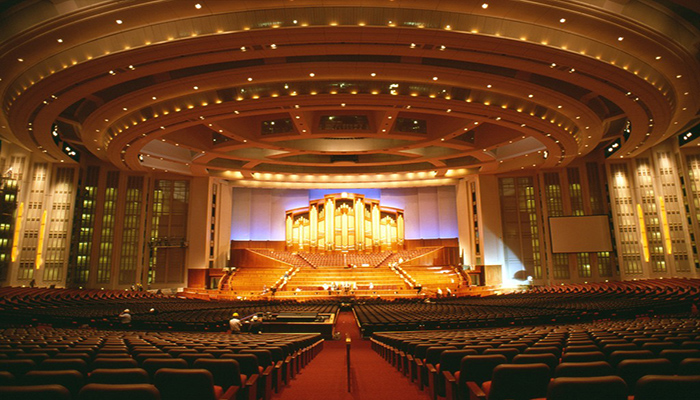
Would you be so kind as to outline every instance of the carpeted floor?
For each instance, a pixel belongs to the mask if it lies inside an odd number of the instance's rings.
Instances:
[[[277,400],[371,400],[378,399],[429,400],[427,393],[421,391],[404,376],[371,349],[369,340],[362,340],[352,312],[340,312],[336,328],[342,338],[349,337],[351,341],[351,389],[349,393],[347,385],[346,350],[345,340],[334,341],[330,340],[324,343],[324,348],[318,356],[298,374],[280,394],[272,397]]]

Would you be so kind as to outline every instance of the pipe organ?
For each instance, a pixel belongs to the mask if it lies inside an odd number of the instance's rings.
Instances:
[[[380,206],[379,200],[365,198],[362,194],[340,193],[323,196],[324,198],[310,201],[309,206],[286,211],[286,246],[288,251],[321,252],[346,251],[363,251],[367,252],[392,251],[403,249],[404,243],[404,214],[402,209]]]

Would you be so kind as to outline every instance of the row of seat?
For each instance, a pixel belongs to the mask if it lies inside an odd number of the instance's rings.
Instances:
[[[655,320],[604,321],[591,324],[583,324],[460,331],[389,332],[375,334],[372,338],[373,348],[420,387],[429,391],[434,400],[445,395],[449,399],[485,396],[492,388],[491,380],[497,388],[495,398],[499,398],[503,382],[510,382],[507,387],[518,387],[516,383],[535,388],[531,391],[521,388],[519,394],[528,393],[526,398],[545,397],[548,386],[557,393],[562,390],[554,382],[566,378],[615,377],[602,380],[622,382],[625,394],[637,394],[638,381],[646,375],[664,375],[664,382],[675,375],[695,377],[677,378],[689,385],[700,384],[700,320],[659,319]]]
[[[555,322],[570,323],[611,318],[635,317],[641,315],[650,315],[689,312],[692,305],[700,302],[700,279],[660,279],[626,282],[624,291],[619,291],[620,285],[611,284],[607,286],[602,284],[576,285],[576,287],[596,287],[590,290],[554,292],[539,290],[481,297],[444,298],[427,303],[421,300],[406,300],[391,302],[366,302],[355,307],[355,312],[360,323],[363,335],[368,336],[374,332],[385,331],[432,329],[462,329],[491,326],[538,325]]]
[[[269,399],[273,391],[278,392],[323,348],[323,340],[319,334],[281,334],[243,335],[125,332],[111,332],[51,329],[6,329],[0,333],[0,384],[15,386],[59,384],[67,388],[74,398],[79,398],[83,384],[158,384],[160,371],[167,369],[188,371],[193,370],[204,370],[211,374],[214,386],[220,386],[223,394],[232,386],[238,387],[238,399]],[[197,382],[209,381],[200,373],[187,372],[198,376]],[[11,389],[24,393],[28,389]]]

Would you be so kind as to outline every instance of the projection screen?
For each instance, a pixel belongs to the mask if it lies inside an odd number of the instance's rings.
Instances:
[[[606,252],[612,250],[612,244],[610,230],[609,219],[607,215],[596,215],[592,216],[552,217],[549,218],[552,253]]]

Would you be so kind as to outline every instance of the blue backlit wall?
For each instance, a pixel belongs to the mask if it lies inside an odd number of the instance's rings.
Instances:
[[[406,239],[458,238],[455,188],[451,186],[439,187],[384,189],[328,190],[301,190],[233,188],[233,203],[231,239],[243,241],[285,240],[285,210],[307,206],[310,200],[321,198],[327,194],[349,192],[362,194],[369,198],[379,199],[381,205],[404,209]]]

